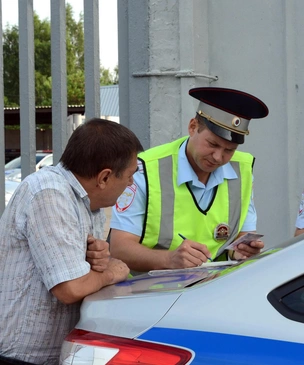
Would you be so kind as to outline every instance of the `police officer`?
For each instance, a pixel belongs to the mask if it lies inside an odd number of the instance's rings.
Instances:
[[[124,261],[134,273],[158,269],[173,269],[195,267],[209,260],[243,259],[259,253],[264,246],[263,242],[259,240],[251,242],[250,245],[239,244],[234,251],[229,251],[229,259],[225,247],[242,235],[256,230],[256,211],[254,206],[252,189],[254,157],[248,153],[236,151],[239,144],[244,143],[244,136],[249,134],[248,126],[251,119],[268,116],[268,108],[263,102],[254,96],[238,90],[210,87],[202,87],[189,90],[189,95],[199,100],[199,104],[195,117],[190,120],[188,127],[189,136],[150,149],[138,155],[138,171],[134,176],[134,183],[125,190],[113,208],[109,235],[111,255]]]

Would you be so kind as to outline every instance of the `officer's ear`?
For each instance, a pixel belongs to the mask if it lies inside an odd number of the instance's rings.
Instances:
[[[198,121],[196,118],[192,118],[189,123],[188,128],[189,135],[192,136],[197,130],[199,126]]]

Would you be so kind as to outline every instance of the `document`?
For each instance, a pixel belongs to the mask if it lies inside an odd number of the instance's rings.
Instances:
[[[239,261],[233,260],[229,260],[227,261],[221,261],[215,262],[217,261],[203,263],[202,265],[198,266],[198,268],[210,267],[214,268],[213,267],[227,266],[231,266],[235,264],[239,263]]]
[[[224,249],[229,250],[235,250],[235,247],[241,243],[244,244],[250,245],[251,242],[259,239],[265,235],[254,233],[249,232],[244,235],[240,237],[233,242]]]
[[[226,268],[240,263],[239,261],[234,260],[230,260],[228,261],[209,262],[203,263],[203,264],[196,267],[181,269],[173,269],[153,270],[152,270],[147,273],[151,276],[156,276],[166,274],[172,274],[189,272],[198,271],[205,271],[220,269],[222,270]]]

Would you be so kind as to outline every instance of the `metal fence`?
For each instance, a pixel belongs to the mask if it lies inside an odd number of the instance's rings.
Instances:
[[[34,41],[33,0],[18,0],[19,38],[19,70],[20,92],[20,141],[22,178],[35,171],[36,163],[36,137],[35,98],[35,78]],[[52,83],[52,138],[54,165],[58,162],[72,130],[67,122],[67,84],[66,61],[66,0],[49,0],[51,12],[51,61]],[[85,0],[83,12],[84,18],[84,25],[85,83],[85,113],[86,119],[100,116],[100,70],[99,47],[99,0]],[[0,151],[0,184],[1,188],[0,199],[0,216],[5,208],[5,175],[4,171],[5,157],[5,135],[3,73],[3,49],[2,0],[0,0],[0,93],[0,143],[2,147]]]

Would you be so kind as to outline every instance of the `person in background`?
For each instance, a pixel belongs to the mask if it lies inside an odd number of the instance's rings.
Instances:
[[[143,149],[135,134],[125,127],[115,122],[95,118],[86,122],[75,130],[70,138],[58,164],[51,167],[46,167],[28,176],[22,181],[9,202],[0,220],[0,304],[1,308],[0,321],[0,364],[58,364],[61,345],[65,336],[71,331],[79,320],[81,300],[86,296],[97,291],[106,286],[125,280],[129,273],[129,268],[120,260],[110,257],[108,243],[100,239],[103,235],[104,213],[102,208],[112,206],[127,186],[133,184],[133,175],[137,169],[137,154]]]
[[[304,192],[303,190],[302,194],[298,213],[295,224],[296,229],[295,230],[294,236],[297,236],[303,233],[304,233],[304,210],[303,212],[304,206]]]
[[[123,260],[129,267],[133,275],[151,270],[188,268],[200,265],[208,260],[243,259],[259,253],[264,246],[263,242],[259,240],[252,241],[249,245],[239,244],[234,251],[229,251],[229,258],[225,248],[237,238],[246,233],[256,231],[257,217],[252,195],[254,157],[248,153],[236,151],[239,145],[244,143],[244,136],[249,133],[248,126],[251,118],[262,118],[268,115],[268,108],[263,102],[254,96],[238,90],[222,88],[202,87],[189,90],[189,95],[200,101],[195,115],[190,121],[188,127],[189,136],[183,137],[175,141],[149,149],[139,155],[138,164],[138,171],[134,176],[134,183],[126,188],[113,208],[109,238],[111,256]]]

